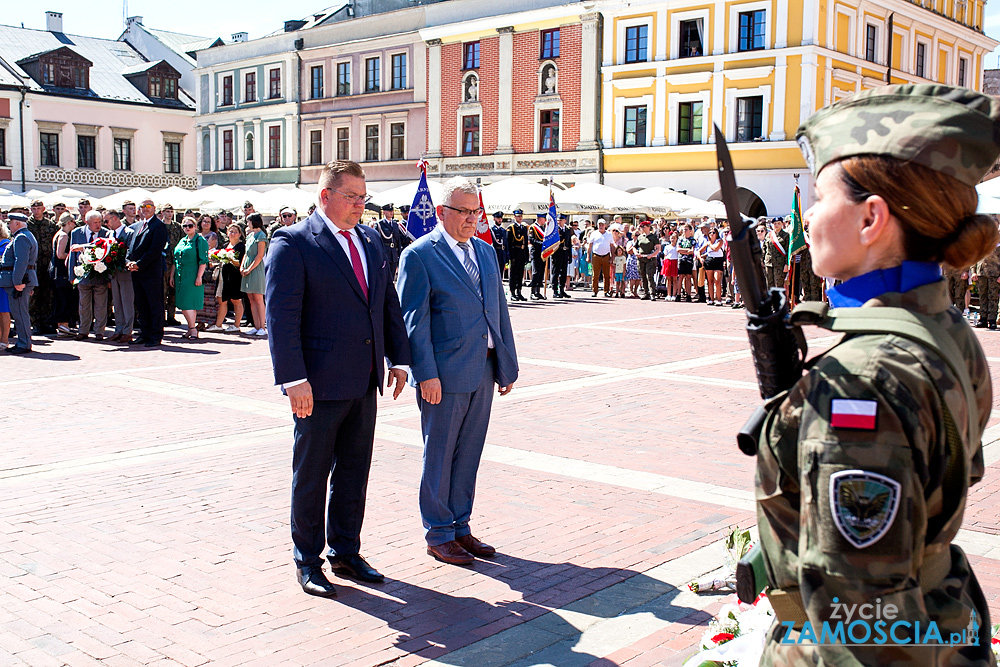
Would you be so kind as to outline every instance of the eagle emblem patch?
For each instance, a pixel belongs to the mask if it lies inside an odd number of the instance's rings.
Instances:
[[[830,503],[835,525],[844,538],[857,548],[861,549],[873,545],[887,533],[897,515],[900,502],[901,486],[897,481],[883,475],[861,470],[842,470],[830,476]]]

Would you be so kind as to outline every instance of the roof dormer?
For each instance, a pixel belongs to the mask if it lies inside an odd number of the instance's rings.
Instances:
[[[56,49],[35,54],[16,62],[31,78],[44,87],[50,87],[68,89],[86,90],[90,88],[89,73],[93,63],[68,47],[64,46]]]
[[[121,73],[148,98],[155,103],[165,101],[174,101],[178,100],[180,72],[164,60],[158,60],[128,68]]]

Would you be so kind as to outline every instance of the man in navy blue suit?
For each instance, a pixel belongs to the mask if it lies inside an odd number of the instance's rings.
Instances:
[[[436,207],[440,225],[410,245],[401,256],[399,284],[402,310],[413,358],[410,382],[416,386],[424,444],[424,459],[419,501],[428,554],[441,561],[458,565],[472,564],[475,556],[490,557],[496,550],[473,536],[470,525],[476,478],[487,432],[495,385],[500,396],[509,394],[518,375],[516,352],[496,254],[493,247],[475,236],[481,210],[476,184],[459,176],[444,183],[443,203]]]
[[[295,421],[292,469],[291,528],[298,581],[307,594],[335,598],[335,589],[322,571],[324,546],[329,545],[328,557],[333,571],[367,582],[379,582],[384,579],[359,553],[376,418],[376,388],[381,392],[385,376],[384,358],[390,362],[388,387],[395,381],[394,399],[401,393],[407,376],[402,366],[412,361],[388,258],[376,231],[358,224],[368,199],[363,169],[352,161],[334,161],[325,166],[319,180],[318,207],[304,222],[275,230],[266,259],[266,316],[275,381],[289,398]]]
[[[168,230],[162,221],[155,215],[134,224],[135,234],[126,256],[126,269],[132,273],[135,303],[135,318],[142,334],[134,340],[139,343],[147,347],[155,347],[161,344],[164,326],[163,278],[164,274],[164,251],[168,238]],[[142,202],[142,209],[153,211],[153,202],[148,199]]]

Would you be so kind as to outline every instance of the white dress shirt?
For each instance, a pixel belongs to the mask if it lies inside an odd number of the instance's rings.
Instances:
[[[458,241],[451,236],[443,226],[439,224],[443,236],[458,260],[459,264],[465,269],[465,251],[458,246]],[[468,242],[469,248],[469,255],[472,261],[479,270],[478,258],[471,238]],[[489,327],[487,325],[488,348],[492,350],[495,346]],[[480,268],[480,277],[482,272]]]

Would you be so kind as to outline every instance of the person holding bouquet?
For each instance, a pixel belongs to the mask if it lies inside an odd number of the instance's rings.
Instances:
[[[108,317],[108,303],[110,272],[104,261],[104,250],[98,250],[96,243],[100,239],[107,239],[110,233],[102,227],[102,215],[96,211],[89,211],[86,217],[85,225],[72,231],[69,261],[69,275],[74,277],[79,296],[79,328],[74,340],[81,341],[89,337],[93,325],[95,340],[103,340]],[[93,263],[85,253],[88,249],[92,251]]]
[[[187,324],[188,332],[181,337],[191,339],[199,338],[196,323],[197,312],[204,306],[204,293],[203,277],[208,261],[208,243],[198,232],[196,220],[187,216],[182,222],[181,227],[185,235],[174,248],[174,272],[171,276],[171,285],[175,287],[177,309],[181,310]]]
[[[267,246],[266,236],[264,229],[263,219],[259,213],[250,213],[247,217],[247,239],[246,250],[241,263],[241,289],[249,298],[253,318],[254,328],[248,331],[247,335],[252,336],[263,337],[267,335],[265,319],[265,306],[264,297],[265,289],[264,258]]]
[[[209,332],[239,333],[244,310],[243,301],[244,294],[241,289],[242,276],[239,268],[246,249],[241,229],[238,224],[232,223],[226,231],[229,241],[228,245],[219,254],[221,261],[220,279],[221,283],[220,294],[218,298],[218,314],[214,325],[208,328]],[[229,304],[232,304],[235,323],[227,327],[223,327]]]

